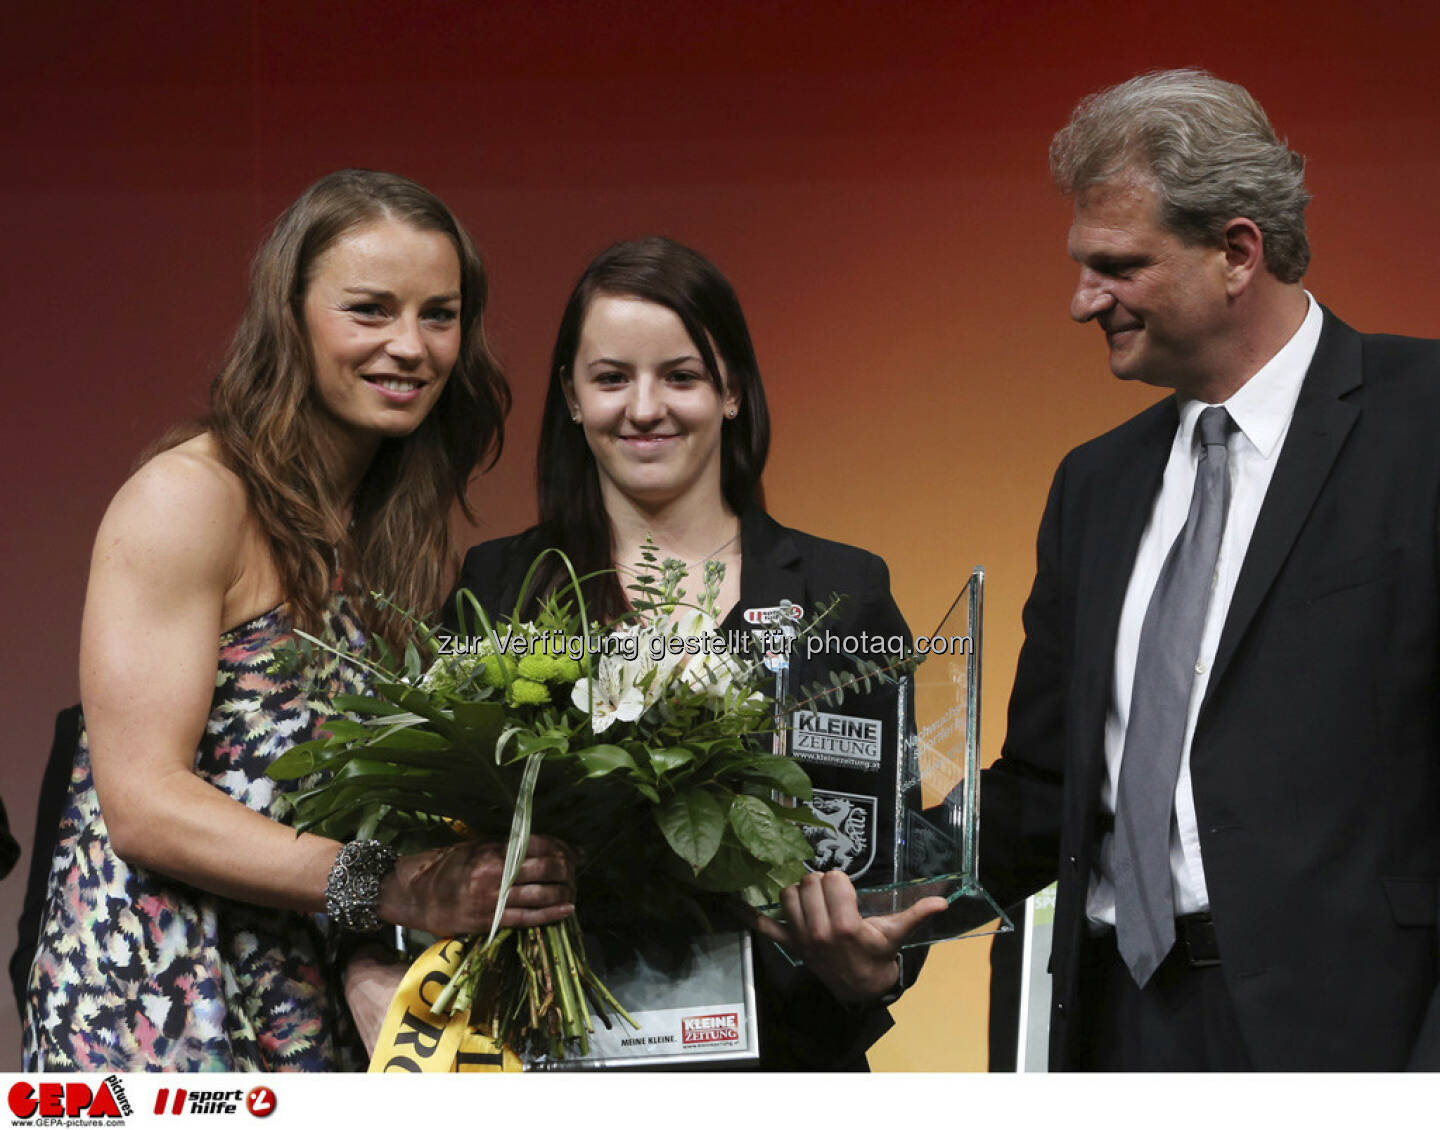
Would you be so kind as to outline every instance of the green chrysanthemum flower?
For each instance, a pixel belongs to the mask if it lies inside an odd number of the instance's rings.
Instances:
[[[534,681],[552,684],[569,684],[579,679],[581,672],[579,662],[564,654],[550,654],[543,651],[522,657],[519,661],[517,667],[520,676]]]
[[[551,701],[549,691],[544,683],[521,677],[516,677],[511,682],[507,696],[507,700],[511,706],[536,705],[545,705]]]
[[[496,688],[503,687],[505,682],[505,674],[501,671],[508,673],[513,680],[518,672],[518,665],[512,657],[508,656],[487,655],[482,658],[481,663],[482,670],[479,676],[479,682],[483,685]]]

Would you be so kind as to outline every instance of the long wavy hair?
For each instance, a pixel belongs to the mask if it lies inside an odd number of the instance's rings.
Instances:
[[[760,481],[770,445],[770,424],[764,389],[748,327],[735,292],[722,273],[703,255],[668,238],[656,236],[613,244],[592,261],[574,286],[562,316],[552,357],[537,457],[537,488],[540,523],[547,542],[566,551],[580,574],[611,570],[612,530],[603,502],[597,465],[581,428],[573,422],[566,396],[586,314],[595,298],[602,295],[637,298],[666,307],[678,316],[702,359],[709,380],[722,392],[724,384],[716,354],[723,360],[729,391],[738,397],[738,416],[723,422],[721,449],[721,489],[728,506],[737,514],[763,501]],[[603,620],[620,615],[628,607],[619,580],[612,572],[606,572],[586,586],[586,605]],[[557,569],[546,561],[535,589],[542,594],[562,581]]]
[[[424,614],[437,608],[450,577],[453,555],[448,518],[455,503],[473,520],[465,489],[481,460],[498,458],[511,395],[482,328],[488,288],[482,262],[470,237],[439,198],[411,180],[390,173],[353,169],[332,173],[313,184],[280,217],[253,261],[247,308],[210,392],[210,411],[202,424],[217,440],[226,462],[243,480],[253,512],[268,543],[296,624],[317,631],[339,572],[348,591],[359,596],[359,614],[368,630],[395,644],[409,637],[408,626],[398,612],[368,600],[370,590],[383,591],[400,607]],[[347,232],[382,219],[399,220],[419,230],[443,233],[456,248],[461,274],[460,351],[448,381],[433,409],[411,435],[383,440],[352,500],[334,497],[318,439],[325,413],[317,388],[303,306],[313,267],[322,253]]]

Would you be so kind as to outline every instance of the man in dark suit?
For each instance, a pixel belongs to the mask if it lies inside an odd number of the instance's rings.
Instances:
[[[1054,480],[1038,538],[1038,559],[1004,749],[982,785],[982,878],[1006,901],[1059,877],[1052,960],[1051,1067],[1103,1069],[1392,1069],[1440,1066],[1436,920],[1440,841],[1440,343],[1355,333],[1301,288],[1308,257],[1303,169],[1246,91],[1197,70],[1148,74],[1084,100],[1051,145],[1052,172],[1075,205],[1068,250],[1081,270],[1070,313],[1104,332],[1114,375],[1173,389],[1174,395],[1066,456]]]

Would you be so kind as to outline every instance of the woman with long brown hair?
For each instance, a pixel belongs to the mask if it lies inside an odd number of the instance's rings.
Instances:
[[[658,546],[661,557],[681,559],[693,579],[712,561],[725,567],[717,598],[722,632],[746,633],[746,611],[773,608],[785,600],[812,611],[837,593],[845,599],[826,626],[836,638],[857,633],[908,640],[909,633],[891,595],[887,567],[875,554],[781,526],[764,511],[759,483],[770,444],[770,422],[758,364],[738,298],[721,272],[703,255],[668,238],[653,237],[614,244],[591,261],[572,291],[557,334],[536,462],[540,524],[521,534],[484,543],[468,553],[460,580],[492,614],[511,612],[530,562],[545,548],[562,548],[587,582],[587,608],[604,621],[628,612],[626,592],[647,541]],[[860,852],[853,861],[818,858],[815,871],[783,894],[787,926],[762,917],[756,921],[761,1066],[768,1069],[864,1069],[866,1050],[890,1025],[886,1008],[905,986],[898,951],[908,933],[925,917],[946,908],[942,899],[923,899],[902,914],[862,919],[852,878],[887,882]],[[870,847],[883,838],[886,806],[876,800],[880,779],[895,768],[807,763],[818,793],[870,802],[870,825],[856,842]],[[539,596],[565,582],[553,555],[542,563],[532,593]],[[772,941],[806,959],[798,970]],[[796,659],[795,672],[806,680],[816,676]]]
[[[81,676],[85,720],[50,876],[47,910],[26,996],[25,1065],[28,1070],[313,1070],[349,1064],[343,1017],[314,915],[326,911],[332,925],[362,932],[386,921],[446,935],[489,926],[504,849],[475,843],[401,858],[374,840],[344,845],[285,826],[284,790],[264,774],[276,755],[315,734],[335,696],[363,686],[358,668],[317,649],[303,659],[292,647],[296,626],[343,649],[362,649],[372,637],[403,644],[405,621],[370,591],[424,614],[438,605],[451,556],[447,519],[479,462],[499,448],[509,392],[482,333],[486,280],[474,245],[444,204],[414,182],[389,174],[350,169],[319,180],[284,213],[256,257],[245,315],[212,390],[210,416],[145,463],[112,501],[96,538],[82,631]],[[539,925],[570,913],[570,864],[558,844],[537,841],[510,896],[507,923]]]

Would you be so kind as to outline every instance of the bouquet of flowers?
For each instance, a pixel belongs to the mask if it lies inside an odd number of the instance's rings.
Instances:
[[[519,615],[541,554],[527,575],[514,615],[494,623],[469,593],[458,594],[459,635],[416,624],[416,639],[401,658],[360,659],[372,674],[371,694],[338,698],[324,737],[292,748],[269,768],[277,779],[308,779],[293,798],[297,827],[339,839],[378,838],[412,851],[469,836],[508,842],[500,899],[489,936],[469,938],[467,956],[433,1008],[440,1014],[468,1008],[471,1022],[520,1056],[564,1057],[567,1046],[586,1052],[594,1018],[629,1017],[588,965],[576,916],[543,928],[499,929],[505,898],[533,831],[564,840],[580,851],[579,904],[620,904],[636,918],[692,922],[706,930],[715,912],[736,896],[754,908],[776,903],[781,890],[801,879],[812,852],[800,825],[818,823],[807,806],[811,782],[797,763],[771,754],[756,737],[773,731],[773,704],[764,694],[772,678],[758,658],[732,650],[714,630],[722,566],[707,562],[698,600],[683,601],[684,563],[664,560],[648,545],[632,591],[633,613],[603,630],[588,620],[579,579],[561,554],[571,581],[523,621]]]

